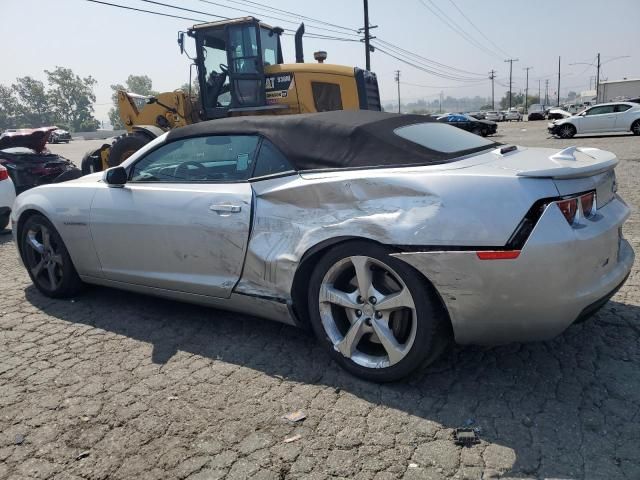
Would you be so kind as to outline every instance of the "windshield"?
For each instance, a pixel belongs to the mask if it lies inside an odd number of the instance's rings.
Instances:
[[[229,105],[231,100],[226,64],[227,60],[226,44],[223,38],[224,32],[212,32],[203,38],[202,54],[204,67],[204,82],[203,101],[205,108],[225,107]]]
[[[469,150],[479,149],[483,147],[491,147],[497,145],[495,142],[474,134],[446,124],[432,122],[428,122],[400,127],[394,130],[395,134],[405,139],[432,150],[445,153],[463,152]]]

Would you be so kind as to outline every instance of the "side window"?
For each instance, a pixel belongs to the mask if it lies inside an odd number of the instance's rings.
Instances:
[[[321,82],[311,82],[313,96],[316,109],[319,112],[339,110],[343,109],[341,97],[340,86],[337,84]]]
[[[268,140],[264,139],[257,157],[256,166],[253,177],[258,177],[291,171],[295,170],[291,164],[283,154]]]
[[[234,135],[223,135],[219,136],[198,137],[178,140],[165,145],[151,152],[133,165],[131,176],[131,182],[197,183],[216,182],[230,182],[247,180],[251,174],[258,140],[258,136]]]
[[[619,113],[624,112],[631,108],[631,106],[629,105],[623,104],[619,104],[615,106],[615,112]]]
[[[614,112],[614,106],[612,105],[608,105],[606,106],[600,106],[594,107],[587,111],[586,114],[588,116],[604,114],[609,114]]]

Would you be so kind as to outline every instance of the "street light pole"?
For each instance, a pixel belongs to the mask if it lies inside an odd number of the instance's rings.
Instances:
[[[558,60],[558,77],[557,96],[557,105],[559,108],[560,104],[560,88],[561,68],[561,58],[559,55]]]
[[[511,109],[512,105],[512,67],[514,60],[516,63],[519,59],[508,59],[504,61],[510,63],[509,84],[509,109]]]
[[[495,70],[492,69],[489,73],[489,78],[491,81],[491,88],[492,93],[491,97],[492,101],[492,110],[495,110],[494,92],[494,88]]]
[[[400,87],[400,70],[396,70],[396,72],[395,79],[397,83],[398,101],[398,113],[401,113],[401,106]]]
[[[528,86],[529,70],[533,68],[531,67],[525,67],[524,70],[526,70],[526,78],[525,97],[525,114],[528,114]]]
[[[598,53],[597,56],[597,69],[595,91],[596,89],[596,103],[600,102],[599,101],[598,96],[599,91],[600,75],[600,70],[601,66],[600,59],[600,53]]]

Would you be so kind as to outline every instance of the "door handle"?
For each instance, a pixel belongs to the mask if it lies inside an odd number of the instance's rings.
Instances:
[[[237,213],[241,211],[241,206],[237,205],[236,205],[223,204],[219,205],[214,204],[209,207],[211,211],[220,212]]]

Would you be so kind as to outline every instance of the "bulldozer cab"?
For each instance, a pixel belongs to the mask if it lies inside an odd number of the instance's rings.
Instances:
[[[282,29],[269,26],[252,17],[208,23],[194,26],[187,33],[195,39],[197,55],[195,61],[197,66],[203,116],[208,119],[225,117],[235,112],[252,111],[267,109],[278,109],[278,105],[267,105],[265,89],[265,66],[283,63],[280,36]]]

